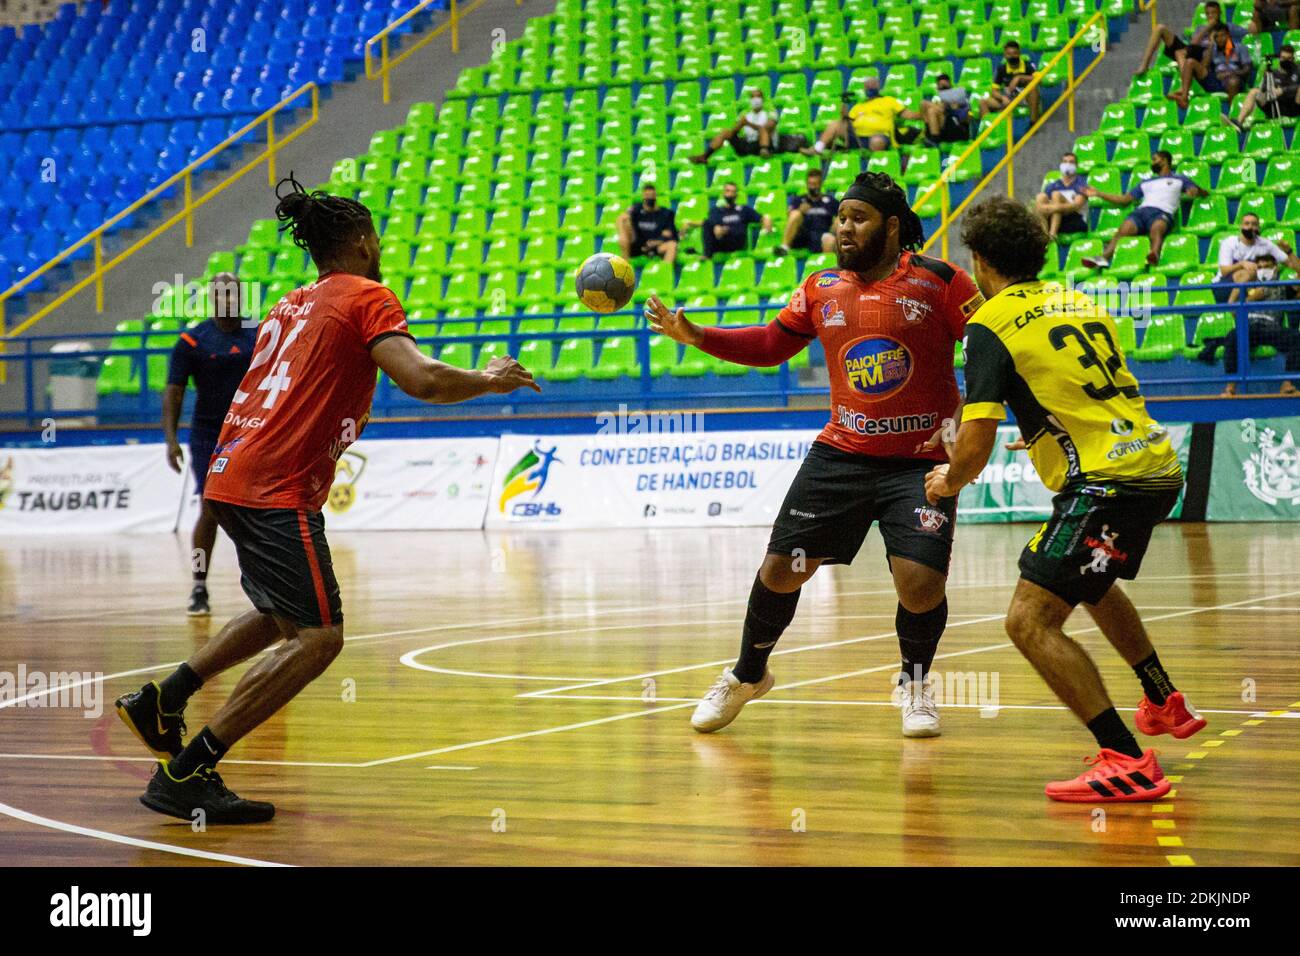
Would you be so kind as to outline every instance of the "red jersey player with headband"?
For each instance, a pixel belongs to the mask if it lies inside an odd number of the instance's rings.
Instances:
[[[733,721],[744,704],[765,694],[775,683],[766,661],[778,639],[793,620],[801,587],[823,563],[852,563],[873,523],[879,524],[898,598],[896,622],[901,654],[900,684],[904,736],[938,736],[939,721],[927,675],[947,619],[946,584],[955,520],[955,497],[930,504],[925,496],[925,474],[947,454],[931,437],[954,415],[960,400],[954,373],[954,344],[962,339],[966,320],[984,301],[972,279],[958,266],[916,253],[925,237],[901,187],[884,173],[862,173],[841,198],[835,228],[839,268],[810,273],[779,314],[768,326],[731,329],[695,325],[653,296],[645,308],[652,330],[719,358],[748,366],[771,366],[786,361],[816,339],[823,345],[831,388],[831,415],[787,493],[750,595],[739,657],[734,667],[726,668],[696,708],[691,722],[698,732],[715,732]]]

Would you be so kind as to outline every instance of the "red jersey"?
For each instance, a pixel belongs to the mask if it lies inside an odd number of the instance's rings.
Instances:
[[[315,512],[321,509],[333,480],[338,456],[360,435],[371,405],[379,370],[368,349],[378,341],[393,334],[409,335],[405,314],[394,292],[376,282],[352,274],[330,273],[283,296],[259,326],[252,361],[226,413],[205,486],[205,498],[256,508],[285,508]]]
[[[963,337],[966,320],[984,301],[974,282],[965,271],[945,261],[904,251],[895,272],[882,280],[867,282],[848,270],[824,270],[808,276],[776,319],[786,330],[802,337],[820,339],[825,352],[831,391],[831,418],[818,440],[849,453],[874,456],[946,460],[942,447],[928,453],[915,453],[916,444],[929,438],[956,409],[960,399],[954,373],[954,345]]]

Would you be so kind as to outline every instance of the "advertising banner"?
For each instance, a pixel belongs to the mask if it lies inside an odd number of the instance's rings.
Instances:
[[[1212,468],[1206,518],[1213,521],[1300,521],[1300,454],[1297,450],[1297,438],[1300,434],[1300,417],[1289,418],[1228,420],[1216,424]]]
[[[478,529],[482,527],[498,445],[496,437],[479,438],[359,440],[340,455],[328,499],[322,509],[327,531],[374,530]],[[187,471],[180,527],[191,528],[198,513],[198,498],[193,493],[193,480]]]
[[[169,532],[173,526],[183,479],[167,467],[163,444],[143,444],[39,449],[0,449],[0,535],[130,533]]]

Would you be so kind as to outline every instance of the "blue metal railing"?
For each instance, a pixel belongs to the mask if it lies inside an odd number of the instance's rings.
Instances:
[[[556,312],[499,316],[472,316],[410,321],[410,328],[419,345],[435,352],[450,344],[506,343],[506,352],[517,356],[524,342],[635,337],[638,372],[605,381],[581,379],[565,382],[542,379],[543,393],[520,392],[507,396],[487,396],[456,406],[428,406],[404,395],[383,375],[378,383],[372,413],[377,417],[550,412],[563,405],[594,409],[618,402],[652,408],[704,403],[785,408],[795,396],[828,395],[826,385],[802,385],[787,362],[769,374],[752,371],[737,377],[707,374],[691,378],[651,374],[651,334],[639,308],[596,318],[631,317],[633,328],[598,328],[587,330],[519,331],[519,323],[531,320],[593,319],[591,312]],[[172,345],[150,347],[149,339],[175,339],[176,330],[141,330],[80,335],[75,338],[94,342],[124,337],[139,338],[139,346],[94,348],[85,352],[52,353],[48,347],[71,336],[26,336],[10,341],[0,360],[22,366],[25,394],[23,411],[5,417],[24,418],[30,427],[45,418],[97,416],[102,422],[147,423],[159,421],[161,384],[150,390],[148,360],[169,357]],[[1143,387],[1217,386],[1233,382],[1243,391],[1251,384],[1300,379],[1300,373],[1268,373],[1251,367],[1247,314],[1253,311],[1300,312],[1300,300],[1245,302],[1245,291],[1253,287],[1289,287],[1297,284],[1296,280],[1260,283],[1183,285],[1152,287],[1105,282],[1097,295],[1118,295],[1120,314],[1142,313],[1134,325],[1156,316],[1169,314],[1195,318],[1207,313],[1234,312],[1238,360],[1235,374],[1159,375],[1160,369],[1181,370],[1187,362],[1130,362]],[[132,387],[126,395],[102,396],[95,408],[50,410],[48,401],[38,404],[35,389],[37,364],[104,358],[121,355],[133,359]],[[1219,305],[1146,305],[1134,295],[1241,288],[1243,301]],[[509,321],[510,332],[436,336],[430,327],[457,321],[495,321]],[[765,323],[785,302],[708,307],[692,311],[696,315],[715,312],[723,325],[728,313],[757,313]],[[813,342],[812,365],[820,361],[820,345]],[[1183,346],[1192,340],[1191,330],[1184,324]]]

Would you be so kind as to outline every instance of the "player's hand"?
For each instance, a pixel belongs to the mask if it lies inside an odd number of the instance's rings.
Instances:
[[[484,371],[489,380],[489,387],[492,392],[504,394],[525,387],[541,393],[541,387],[534,379],[532,374],[511,356],[497,356],[489,362]]]
[[[925,490],[927,501],[932,504],[937,504],[942,499],[956,496],[961,488],[952,488],[948,480],[949,464],[940,464],[930,471],[925,477]]]
[[[651,295],[644,305],[644,313],[650,328],[654,333],[663,335],[679,343],[697,347],[700,336],[699,329],[686,319],[684,309],[679,308],[674,314],[656,295]]]
[[[1005,449],[1009,451],[1023,451],[1027,449],[1027,444],[1023,438],[1020,438],[1005,444]]]
[[[181,447],[178,442],[172,441],[167,444],[166,453],[167,460],[171,469],[178,474],[182,472],[183,456]]]

